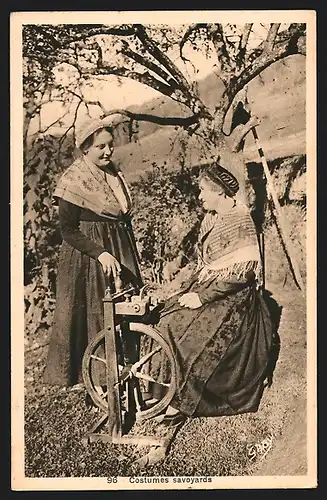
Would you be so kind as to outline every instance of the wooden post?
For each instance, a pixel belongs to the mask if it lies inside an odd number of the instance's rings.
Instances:
[[[281,209],[276,192],[274,186],[267,162],[260,144],[257,132],[255,126],[251,130],[260,156],[267,182],[267,190],[273,201],[275,207],[276,213],[276,220],[278,225],[285,248],[291,269],[292,274],[296,284],[303,291],[305,287],[302,278],[298,264],[294,254],[293,249],[289,241],[288,235],[285,226]]]
[[[117,352],[116,331],[115,302],[120,289],[120,282],[116,278],[115,283],[116,292],[114,295],[108,287],[103,298],[104,314],[104,330],[106,362],[107,386],[107,399],[108,407],[107,411],[92,427],[91,431],[82,440],[82,444],[86,444],[99,441],[117,444],[133,444],[141,446],[158,446],[163,447],[167,439],[153,436],[133,436],[123,435],[126,430],[126,419],[123,428],[121,403],[120,394],[119,363]],[[128,389],[129,393],[127,398],[132,397],[131,403],[133,407],[131,414],[135,411],[135,403],[137,408],[142,400],[141,392],[138,386],[138,380],[131,379],[131,381],[127,380]],[[104,424],[107,420],[107,433],[100,433],[101,429]],[[131,352],[132,358],[134,365],[137,359],[136,352]]]
[[[107,391],[108,413],[108,424],[107,422],[109,436],[113,438],[122,438],[122,420],[120,400],[119,380],[116,339],[115,326],[115,316],[113,299],[109,289],[107,289],[103,300],[104,308],[105,349],[107,364]]]
[[[262,289],[264,292],[265,288],[265,282],[266,284],[265,277],[265,248],[264,233],[262,229],[261,232],[259,234],[259,247],[261,259],[262,269]]]

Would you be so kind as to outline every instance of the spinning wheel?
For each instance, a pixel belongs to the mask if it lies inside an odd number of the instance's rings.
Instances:
[[[176,370],[173,355],[168,345],[159,332],[151,326],[140,323],[132,322],[123,326],[119,325],[116,328],[117,345],[125,347],[128,343],[128,353],[118,353],[117,358],[121,408],[123,417],[130,412],[135,412],[136,418],[141,420],[151,418],[163,412],[173,398],[176,387]],[[105,351],[105,333],[103,329],[95,338],[86,349],[83,361],[83,375],[86,388],[93,401],[101,410],[108,411],[106,375],[107,371],[107,361]],[[163,352],[167,360],[165,374],[160,373],[160,361],[163,357]],[[160,399],[148,397],[153,387],[156,393],[163,395]],[[104,382],[100,384],[95,379],[100,376]],[[153,375],[154,370],[158,373]]]
[[[149,436],[130,436],[126,435],[135,420],[145,420],[156,416],[165,410],[173,398],[176,388],[176,367],[173,354],[168,344],[157,329],[153,327],[153,311],[156,306],[142,289],[138,296],[133,288],[123,291],[117,291],[113,295],[108,288],[103,299],[104,309],[104,329],[89,343],[84,354],[82,368],[84,382],[89,395],[93,401],[104,413],[86,438],[86,442],[99,440],[113,443],[160,444],[162,440]],[[97,432],[107,421],[107,433]]]

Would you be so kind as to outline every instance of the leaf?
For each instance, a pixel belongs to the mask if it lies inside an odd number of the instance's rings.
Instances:
[[[41,323],[42,315],[42,309],[40,306],[36,306],[34,310],[33,320],[35,328],[36,331]]]
[[[34,220],[31,220],[31,227],[32,233],[36,235],[37,237],[39,232],[38,229],[39,222],[38,220],[36,224],[36,219],[32,219]]]
[[[35,189],[40,179],[40,174],[38,173],[34,174],[30,174],[26,179],[27,183],[31,189]]]
[[[29,227],[26,231],[25,239],[28,241],[30,238],[32,234],[31,230]]]
[[[34,203],[36,202],[38,197],[37,196],[34,190],[35,189],[30,189],[27,193],[25,197],[27,202],[29,206],[29,207],[33,207]]]
[[[36,212],[33,208],[26,212],[26,214],[24,216],[24,223],[30,222],[34,221],[37,217],[37,213]]]
[[[28,247],[32,250],[35,250],[36,240],[35,236],[31,236],[30,240],[29,241]]]
[[[52,203],[50,198],[49,197],[45,197],[43,200],[43,204],[49,208],[53,207],[52,206]]]
[[[25,293],[27,296],[33,292],[36,288],[36,282],[35,280],[33,281],[29,284],[25,286]]]

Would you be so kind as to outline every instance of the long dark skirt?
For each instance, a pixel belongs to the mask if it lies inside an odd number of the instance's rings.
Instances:
[[[58,268],[57,283],[56,304],[47,361],[44,376],[44,382],[55,385],[70,386],[82,381],[81,365],[84,352],[88,344],[103,327],[103,299],[106,287],[109,283],[105,279],[101,264],[95,259],[89,257],[67,243],[63,241],[60,251]],[[81,231],[94,241],[102,246],[117,258],[122,265],[123,271],[122,277],[124,281],[138,285],[142,284],[132,238],[125,226],[117,221],[104,222],[82,221],[80,227]]]
[[[162,312],[158,327],[168,342],[175,356],[177,371],[177,391],[171,404],[185,414],[191,416],[222,416],[254,411],[258,409],[268,368],[274,333],[268,308],[254,284],[247,284],[241,289],[229,285],[229,292],[226,296],[226,283],[221,283],[223,292],[221,298],[208,303],[197,309],[181,308],[178,302],[179,294],[169,300]],[[161,365],[153,368],[163,378],[168,369],[165,359],[161,359]],[[198,292],[201,287],[196,282],[185,291]],[[214,287],[219,290],[219,284]]]

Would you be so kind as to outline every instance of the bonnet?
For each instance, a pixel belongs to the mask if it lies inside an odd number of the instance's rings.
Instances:
[[[102,119],[98,118],[92,118],[88,117],[84,119],[80,122],[75,125],[75,144],[77,148],[80,148],[84,141],[95,132],[99,130],[113,125],[112,119],[110,115]]]

